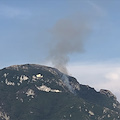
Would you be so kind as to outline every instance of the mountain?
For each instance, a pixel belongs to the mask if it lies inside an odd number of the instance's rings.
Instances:
[[[24,65],[16,65],[4,68],[0,70],[0,120],[120,120],[120,104],[117,100],[117,99],[110,91],[102,89],[98,92],[93,88],[90,87],[86,85],[79,84],[79,82],[73,77],[65,74],[61,72],[55,68],[39,65],[33,64],[26,64]]]

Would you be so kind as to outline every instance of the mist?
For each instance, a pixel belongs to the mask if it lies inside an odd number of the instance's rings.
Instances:
[[[91,28],[89,24],[88,24],[89,22],[82,17],[78,17],[76,18],[70,18],[62,19],[58,20],[51,30],[50,32],[52,37],[51,42],[52,45],[49,48],[49,57],[48,57],[50,61],[53,65],[55,67],[61,71],[62,72],[66,74],[68,74],[68,71],[66,66],[69,61],[69,57],[71,54],[78,53],[78,54],[83,52],[84,51],[84,47],[83,46],[85,41],[91,30]]]

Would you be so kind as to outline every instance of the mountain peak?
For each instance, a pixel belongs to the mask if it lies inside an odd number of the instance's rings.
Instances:
[[[39,64],[23,64],[23,65],[12,65],[12,66],[6,67],[6,69],[20,70],[19,69],[27,70],[31,68],[38,69],[38,68],[45,67],[45,66],[42,65],[39,65]],[[47,66],[46,67],[47,67]]]
[[[112,99],[117,100],[116,96],[110,91],[108,90],[102,89],[101,88],[100,93],[105,95],[110,98],[114,98]]]
[[[1,97],[0,102],[0,115],[1,113],[0,119],[7,120],[19,120],[23,119],[36,120],[70,120],[80,120],[78,119],[87,120],[85,119],[94,120],[92,119],[100,120],[98,119],[107,120],[119,120],[120,112],[120,105],[117,101],[116,99],[110,99],[116,97],[109,91],[105,90],[101,90],[98,93],[95,89],[85,85],[80,84],[77,80],[77,79],[71,76],[65,74],[59,71],[58,69],[46,66],[33,64],[26,64],[24,65],[14,65],[0,70],[0,93]],[[4,117],[7,116],[6,118]]]

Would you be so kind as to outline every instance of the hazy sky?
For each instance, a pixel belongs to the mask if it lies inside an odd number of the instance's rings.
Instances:
[[[74,23],[77,27],[77,36],[79,31],[81,35],[76,38],[71,39],[72,45],[67,42],[62,42],[62,44],[68,48],[67,44],[72,46],[69,48],[74,48],[74,51],[67,49],[66,55],[67,63],[66,63],[69,73],[76,77],[80,83],[89,85],[96,88],[96,90],[103,88],[111,90],[117,96],[120,102],[120,89],[119,85],[120,81],[120,39],[119,41],[120,35],[120,0],[0,0],[0,68],[16,64],[34,63],[41,64],[50,64],[49,60],[49,56],[52,54],[49,52],[57,49],[53,47],[57,44],[62,40],[57,40],[61,34],[60,29],[62,32],[62,35],[67,34],[72,35],[68,37],[67,35],[67,39],[76,34],[72,34],[71,29],[72,28],[76,31],[76,27],[68,27],[67,25]],[[79,37],[82,42],[78,42],[77,43],[75,39],[79,40]],[[61,21],[65,21],[63,24],[61,24]],[[67,29],[63,31],[64,26]],[[76,43],[76,49],[75,47],[73,43]],[[61,38],[62,39],[66,38],[62,36]],[[54,32],[58,30],[58,33]],[[57,54],[61,54],[59,51]],[[52,55],[55,53],[53,51]]]

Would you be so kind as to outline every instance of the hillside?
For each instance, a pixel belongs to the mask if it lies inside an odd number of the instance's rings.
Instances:
[[[110,91],[102,89],[98,92],[95,89],[85,85],[80,84],[74,77],[66,75],[55,68],[53,68],[45,66],[33,64],[26,64],[24,65],[17,65],[4,68],[0,70],[0,120],[120,120],[120,104],[117,100],[117,99]]]

